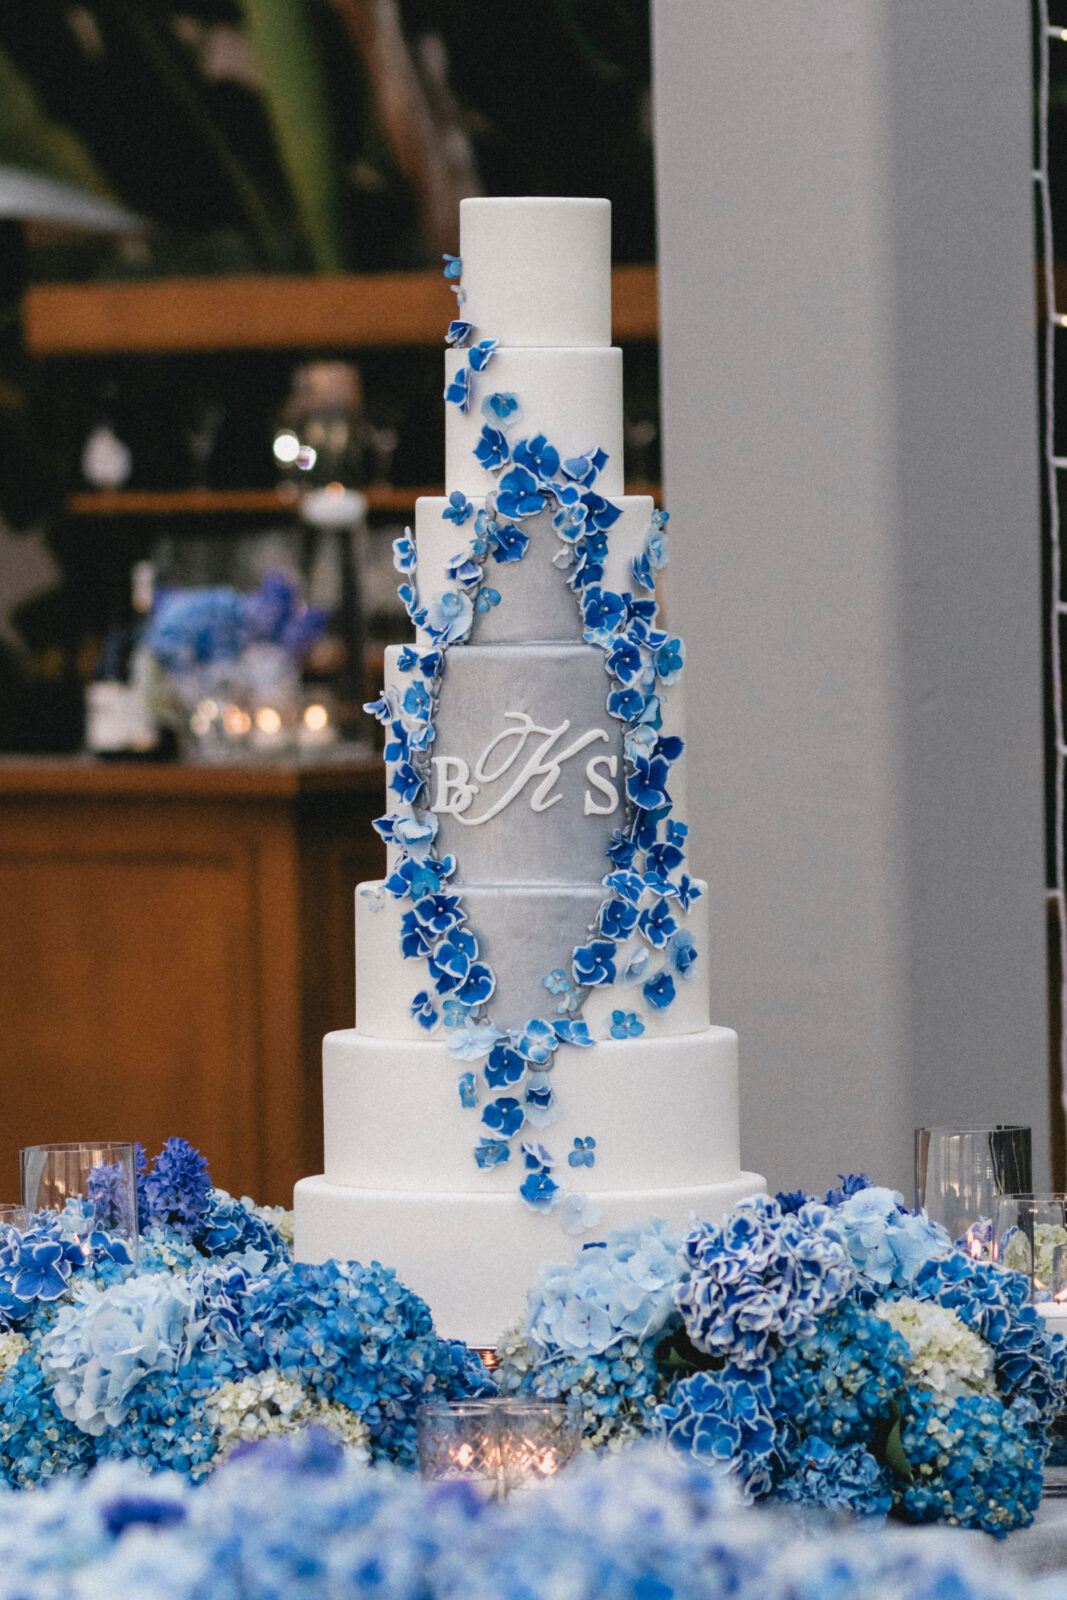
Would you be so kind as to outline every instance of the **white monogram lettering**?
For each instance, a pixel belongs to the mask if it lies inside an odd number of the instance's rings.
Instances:
[[[433,811],[452,815],[466,827],[486,823],[506,808],[529,785],[533,785],[529,798],[530,808],[542,813],[564,798],[556,789],[563,764],[594,742],[608,742],[609,735],[602,728],[591,729],[561,749],[558,744],[571,727],[568,719],[555,728],[540,727],[526,712],[507,712],[504,719],[513,724],[491,739],[473,767],[473,776],[463,758],[436,756],[432,758],[438,773]],[[612,802],[608,805],[594,805],[587,790],[585,797],[585,813],[608,814],[618,803],[617,791],[596,769],[598,763],[606,763],[612,777],[618,768],[616,756],[597,756],[589,762],[585,771],[589,783]],[[468,815],[473,798],[485,788],[506,777],[510,780],[503,791],[480,815]]]
[[[605,798],[606,803],[598,803],[587,787],[584,797],[584,815],[608,815],[615,811],[619,802],[618,792],[614,784],[608,781],[617,775],[617,758],[614,754],[610,755],[598,754],[589,760],[586,767],[586,776],[588,784]],[[606,778],[598,769],[602,767],[606,769]]]

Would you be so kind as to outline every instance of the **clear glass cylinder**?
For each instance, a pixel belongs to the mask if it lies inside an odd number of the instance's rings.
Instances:
[[[915,1130],[915,1203],[926,1210],[931,1219],[942,1224],[958,1247],[977,1258],[991,1259],[993,1251],[994,1214],[997,1200],[1001,1195],[1028,1191],[1032,1186],[1031,1129],[1021,1125],[996,1125],[984,1127],[934,1127]]]
[[[23,1205],[27,1212],[56,1211],[64,1217],[74,1238],[85,1239],[98,1229],[124,1239],[132,1259],[136,1260],[138,1237],[135,1145],[127,1142],[102,1141],[95,1143],[48,1143],[23,1148],[20,1152]]]
[[[429,1481],[465,1481],[486,1498],[501,1499],[549,1481],[580,1450],[580,1421],[574,1408],[563,1402],[501,1397],[487,1399],[425,1404],[417,1410],[416,1421],[420,1475]]]

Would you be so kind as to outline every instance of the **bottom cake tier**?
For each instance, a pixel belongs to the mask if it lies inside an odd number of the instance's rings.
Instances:
[[[762,1177],[739,1171],[731,1178],[704,1186],[596,1192],[600,1219],[594,1231],[572,1240],[549,1217],[532,1212],[514,1194],[367,1190],[341,1186],[320,1175],[303,1179],[296,1185],[296,1257],[313,1263],[331,1257],[375,1261],[394,1268],[402,1281],[428,1301],[439,1334],[482,1348],[491,1347],[525,1313],[527,1291],[537,1285],[540,1263],[569,1260],[582,1243],[601,1239],[610,1231],[658,1217],[680,1233],[696,1218],[713,1222],[743,1199],[766,1189]]]

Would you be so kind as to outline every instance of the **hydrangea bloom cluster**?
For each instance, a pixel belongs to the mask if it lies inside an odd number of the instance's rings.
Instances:
[[[916,1521],[943,1520],[1000,1534],[1031,1521],[1039,1496],[1050,1421],[1067,1406],[1067,1342],[1047,1334],[1026,1300],[1028,1280],[955,1251],[943,1230],[904,1209],[901,1198],[860,1178],[845,1179],[822,1201],[802,1193],[746,1201],[716,1226],[695,1226],[674,1259],[673,1317],[664,1292],[669,1260],[660,1260],[654,1314],[643,1339],[631,1328],[632,1350],[620,1345],[618,1316],[607,1312],[615,1292],[609,1240],[598,1273],[591,1263],[600,1253],[586,1246],[571,1268],[545,1268],[524,1320],[500,1348],[505,1386],[575,1397],[584,1408],[586,1442],[606,1443],[649,1426],[685,1454],[728,1467],[747,1496]]]
[[[229,588],[178,589],[161,587],[156,596],[146,638],[147,648],[165,670],[179,675],[209,664],[238,660],[242,652],[255,645],[271,645],[293,661],[301,660],[324,629],[329,616],[324,609],[303,605],[289,579],[274,573],[252,594],[241,594]]]
[[[458,1485],[442,1487],[379,1471],[314,1431],[301,1438],[272,1440],[243,1448],[201,1486],[169,1473],[147,1479],[130,1464],[108,1462],[81,1480],[69,1478],[32,1497],[0,1493],[0,1564],[7,1593],[29,1600],[105,1595],[115,1600],[197,1600],[206,1595],[240,1595],[243,1600],[276,1600],[283,1595],[389,1594],[391,1600],[552,1600],[562,1594],[577,1600],[788,1600],[832,1594],[838,1600],[1026,1600],[1030,1585],[990,1571],[978,1552],[947,1535],[867,1532],[862,1536],[829,1528],[804,1532],[775,1510],[743,1508],[724,1477],[691,1457],[673,1455],[647,1443],[618,1456],[585,1459],[535,1494],[500,1504],[479,1501]],[[837,1469],[843,1483],[851,1471],[848,1461]],[[810,1470],[823,1464],[816,1448]]]
[[[608,456],[599,448],[565,459],[544,434],[516,437],[522,397],[490,391],[480,407],[485,420],[474,454],[497,483],[480,510],[459,490],[452,492],[441,515],[467,538],[446,568],[452,586],[435,595],[422,594],[416,581],[417,551],[410,530],[393,545],[402,603],[432,648],[404,648],[398,659],[407,687],[389,687],[366,709],[385,726],[391,810],[374,825],[399,854],[384,891],[410,905],[401,922],[403,956],[425,963],[427,983],[414,994],[410,1013],[428,1033],[443,1025],[457,1061],[483,1065],[458,1077],[461,1105],[478,1115],[473,1157],[482,1170],[514,1161],[520,1198],[535,1211],[561,1208],[569,1174],[595,1163],[595,1132],[582,1135],[582,1147],[556,1156],[528,1133],[548,1126],[558,1114],[549,1076],[561,1047],[587,1048],[595,1042],[579,1012],[589,989],[618,984],[627,988],[627,1006],[612,1013],[611,1037],[638,1037],[646,1026],[632,1005],[653,1013],[670,1006],[698,957],[683,917],[700,891],[685,871],[687,827],[674,813],[668,782],[684,742],[663,727],[663,690],[682,675],[685,646],[658,625],[654,574],[667,563],[666,513],[654,512],[642,552],[631,561],[632,589],[617,592],[604,583],[610,531],[622,512],[596,488]],[[555,1012],[503,1033],[491,1023],[490,1009],[496,981],[454,887],[455,857],[436,855],[437,816],[424,805],[435,712],[450,646],[468,639],[477,616],[500,603],[500,593],[486,581],[486,566],[521,561],[544,538],[549,514],[556,547],[551,559],[576,597],[586,642],[601,648],[608,677],[606,711],[623,725],[626,819],[609,844],[604,900],[588,941],[542,980]],[[446,340],[468,355],[447,386],[446,399],[466,413],[497,346],[460,318],[450,324]],[[596,1205],[582,1197],[559,1211],[566,1231],[579,1232],[597,1225]],[[459,295],[457,258],[447,257],[445,272]]]
[[[656,1403],[666,1392],[667,1380],[655,1359],[658,1342],[680,1321],[673,1299],[679,1272],[678,1242],[660,1222],[645,1227],[614,1231],[604,1242],[583,1247],[573,1265],[543,1265],[538,1289],[530,1293],[528,1315],[498,1346],[497,1384],[506,1392],[521,1391],[575,1402],[582,1418],[584,1440],[589,1446],[618,1446],[650,1425]]]
[[[85,1212],[37,1215],[24,1233],[6,1229],[0,1250],[0,1481],[23,1487],[108,1457],[135,1458],[144,1466],[202,1477],[238,1442],[319,1423],[365,1454],[413,1464],[415,1408],[423,1398],[480,1394],[492,1389],[482,1364],[464,1347],[437,1338],[427,1306],[384,1268],[356,1264],[293,1265],[283,1234],[285,1217],[214,1188],[201,1155],[182,1140],[170,1140],[143,1181],[141,1204],[148,1225],[136,1267],[122,1240],[96,1229],[85,1236]]]

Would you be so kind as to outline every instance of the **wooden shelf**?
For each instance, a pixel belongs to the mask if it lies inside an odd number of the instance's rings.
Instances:
[[[296,509],[297,495],[283,487],[278,489],[250,490],[214,490],[206,489],[81,491],[68,496],[65,509],[71,515],[101,517],[131,515],[147,516],[247,513],[290,513]],[[441,486],[407,488],[381,484],[367,486],[363,491],[370,510],[411,515],[417,498],[443,496]],[[660,492],[658,484],[635,483],[626,485],[626,495],[650,495],[658,500]]]
[[[454,297],[439,271],[398,274],[231,276],[92,284],[43,284],[30,287],[22,299],[24,342],[31,355],[40,356],[396,346],[438,345],[455,307]],[[613,269],[613,337],[620,342],[656,340],[658,332],[656,268],[638,265]]]

